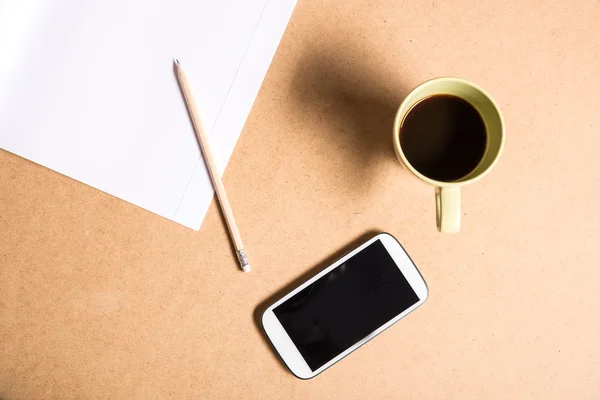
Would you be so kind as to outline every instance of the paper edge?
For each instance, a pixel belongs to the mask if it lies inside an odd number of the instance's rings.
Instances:
[[[232,120],[234,113],[238,116],[242,113],[243,121],[236,139],[230,148],[226,157],[225,164],[222,168],[218,168],[221,178],[231,157],[250,112],[278,48],[297,2],[297,0],[277,1],[273,2],[269,0],[259,21],[254,35],[249,44],[248,49],[242,60],[237,74],[223,106],[223,110],[215,122],[211,135],[213,137],[222,134],[220,121]],[[173,221],[192,229],[199,230],[214,196],[204,197],[203,187],[212,190],[212,186],[207,176],[204,160],[200,159],[195,169],[189,184],[177,208]],[[231,107],[232,103],[241,101],[234,96],[238,90],[248,84],[248,78],[255,78],[257,74],[262,76],[256,90],[245,100],[248,104],[245,110],[240,111],[238,107]],[[258,43],[257,39],[262,35],[256,33],[272,30],[277,31],[276,40],[270,43]],[[266,64],[266,68],[262,68],[265,64],[255,65],[256,57],[260,58],[261,50],[266,47],[272,48]],[[282,11],[286,11],[286,18],[281,18]]]

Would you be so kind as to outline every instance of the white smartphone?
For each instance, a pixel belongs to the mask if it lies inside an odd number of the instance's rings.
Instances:
[[[359,246],[277,301],[266,310],[262,317],[262,325],[266,335],[281,358],[293,374],[302,379],[312,378],[382,332],[423,303],[428,295],[427,285],[415,265],[397,240],[387,233],[381,233]]]

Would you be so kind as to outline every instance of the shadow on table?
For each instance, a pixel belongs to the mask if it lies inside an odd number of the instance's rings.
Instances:
[[[361,235],[356,238],[336,251],[332,255],[328,257],[281,288],[260,303],[255,310],[253,314],[253,318],[256,329],[259,331],[262,339],[272,351],[276,354],[263,331],[261,321],[262,315],[269,306],[307,280],[312,277],[355,248],[369,239],[382,232],[381,230],[372,229]],[[280,359],[282,365],[287,369],[277,353],[276,357]]]
[[[311,52],[310,48],[298,64],[292,89],[298,109],[296,114],[307,117],[305,123],[312,128],[307,132],[332,157],[341,152],[342,157],[351,159],[357,165],[350,165],[344,170],[344,174],[352,174],[353,183],[364,185],[369,183],[380,162],[396,162],[392,141],[393,123],[398,106],[409,90],[402,81],[402,72],[400,67],[392,73],[373,57],[369,57],[369,49],[330,45]]]

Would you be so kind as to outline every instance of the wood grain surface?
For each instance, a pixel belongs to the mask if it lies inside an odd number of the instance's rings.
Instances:
[[[600,146],[600,68],[600,1],[552,2],[537,0],[320,1],[300,0],[223,178],[253,265],[252,274],[240,272],[215,201],[198,233],[0,150],[0,399],[600,399],[600,209],[600,172],[597,157]],[[429,283],[430,297],[425,305],[358,351],[314,379],[304,382],[290,375],[267,344],[256,322],[260,308],[276,295],[321,268],[353,244],[378,231],[389,231],[401,241]],[[391,136],[394,111],[410,89],[428,78],[448,75],[462,77],[482,85],[495,97],[504,112],[507,128],[506,148],[497,166],[485,179],[463,189],[463,230],[456,236],[436,232],[433,189],[410,177],[394,158]]]

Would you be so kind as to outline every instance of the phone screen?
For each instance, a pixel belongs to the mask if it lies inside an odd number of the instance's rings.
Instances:
[[[377,240],[331,271],[274,309],[274,313],[313,372],[419,301],[418,297],[382,243]]]

